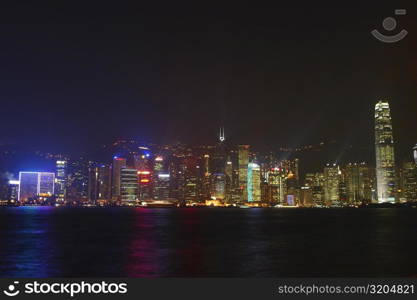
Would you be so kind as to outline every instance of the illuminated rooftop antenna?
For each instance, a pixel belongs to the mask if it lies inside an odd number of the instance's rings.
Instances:
[[[224,127],[220,127],[220,133],[219,138],[220,142],[224,142],[225,140]]]

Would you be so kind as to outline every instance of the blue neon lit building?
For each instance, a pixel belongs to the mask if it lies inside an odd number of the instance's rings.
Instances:
[[[50,196],[54,195],[54,188],[55,174],[47,172],[19,172],[19,184],[18,199],[20,202],[24,202],[28,201],[28,199],[36,197],[40,195],[43,196]]]

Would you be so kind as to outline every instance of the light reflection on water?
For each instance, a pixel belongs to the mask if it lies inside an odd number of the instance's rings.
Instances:
[[[26,207],[4,208],[0,209],[0,277],[214,277],[271,277],[290,276],[294,277],[391,276],[411,276],[417,273],[415,228],[417,224],[417,210],[407,209],[299,209],[290,210],[280,209],[222,209],[186,208],[182,209],[116,208],[78,208]]]

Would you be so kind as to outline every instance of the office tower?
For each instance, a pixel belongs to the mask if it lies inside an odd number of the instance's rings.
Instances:
[[[18,203],[19,186],[20,182],[17,180],[9,180],[8,198],[10,202],[10,203],[15,204],[17,201]]]
[[[201,187],[201,175],[200,164],[199,166],[200,161],[194,156],[190,153],[187,153],[186,157],[181,159],[181,165],[183,165],[182,171],[183,175],[182,183],[180,180],[180,187],[182,190],[180,194],[183,196],[180,199],[186,202],[191,203],[195,202],[199,199],[199,195]]]
[[[247,196],[248,202],[254,202],[261,201],[261,185],[260,170],[260,166],[257,164],[252,162],[248,164],[247,171]]]
[[[159,173],[158,175],[157,173],[157,178],[154,182],[154,189],[153,193],[154,199],[165,200],[169,198],[170,175],[169,173]]]
[[[285,201],[284,201],[286,205],[294,206],[295,204],[296,206],[299,201],[299,197],[300,197],[299,193],[299,189],[298,180],[295,175],[295,174],[290,171],[287,175],[285,179]]]
[[[284,201],[284,194],[285,178],[282,172],[282,169],[277,167],[273,167],[275,168],[270,169],[266,175],[266,181],[268,185],[267,192],[268,192],[267,201],[276,204],[285,202]]]
[[[139,170],[138,172],[137,170],[139,186],[138,198],[142,200],[150,199],[152,191],[151,186],[151,172],[148,170]]]
[[[233,172],[233,164],[229,155],[226,161],[225,170],[225,174],[228,179],[231,183],[232,180]]]
[[[355,164],[349,163],[345,168],[344,172],[347,191],[347,200],[348,204],[354,205],[360,203],[362,200],[362,196],[360,192],[361,187],[363,184],[363,182],[358,164],[354,163]]]
[[[249,145],[239,145],[238,150],[238,159],[239,171],[238,169],[239,175],[239,186],[241,193],[241,201],[245,201],[244,202],[248,201],[247,184],[248,173],[249,155]]]
[[[413,155],[416,166],[417,164],[417,143],[413,148]]]
[[[231,202],[232,198],[233,188],[233,163],[231,160],[230,155],[229,155],[226,161],[225,170],[226,191],[226,200],[227,202]]]
[[[346,176],[345,171],[344,169],[340,169],[339,186],[339,204],[343,206],[349,206],[350,204],[348,200],[348,192]]]
[[[376,161],[377,191],[378,199],[378,203],[391,202],[395,202],[395,175],[394,142],[393,137],[393,133],[390,112],[389,103],[387,102],[379,101],[375,106],[375,139]]]
[[[31,200],[35,200],[39,197],[51,197],[54,193],[54,188],[55,174],[46,172],[19,172],[19,185],[18,200],[23,203]]]
[[[400,180],[400,188],[401,200],[406,201],[417,201],[417,167],[415,163],[413,162],[404,162],[402,166]]]
[[[97,180],[98,178],[98,200],[102,200],[109,201],[111,198],[111,174],[112,170],[111,166],[107,165],[102,165],[98,167],[97,166],[98,175]]]
[[[307,173],[306,175],[305,182],[305,186],[307,186],[311,188],[312,194],[312,201],[315,206],[323,206],[325,205],[324,196],[324,174],[322,173]]]
[[[56,201],[61,203],[65,202],[66,191],[67,179],[67,161],[65,160],[57,160],[56,163],[56,178],[55,189]]]
[[[364,163],[359,164],[355,163],[354,164],[350,163],[345,167],[344,174],[344,178],[346,186],[347,192],[347,204],[354,205],[359,205],[363,203],[371,203],[372,199],[373,182],[371,168]]]
[[[121,157],[116,156],[113,158],[112,171],[112,201],[116,201],[120,200],[121,190],[120,191],[120,186],[121,170],[126,167],[126,159]]]
[[[225,200],[226,192],[226,182],[225,175],[221,173],[216,174],[216,173],[212,175],[211,192],[211,199],[215,200],[219,200],[221,201]]]
[[[340,167],[335,164],[332,165],[328,164],[327,165],[324,169],[324,200],[327,206],[328,205],[339,205],[340,203],[340,191],[339,187],[341,176],[341,172],[339,168]]]
[[[377,198],[376,195],[376,184],[375,169],[370,167],[366,163],[362,162],[364,163],[358,164],[359,172],[359,196],[361,203],[369,203],[373,202],[373,200]]]
[[[138,176],[136,168],[122,168],[120,171],[120,194],[121,204],[124,205],[132,206],[137,204],[138,196]]]
[[[203,157],[203,174],[201,192],[201,196],[202,200],[206,200],[210,198],[210,189],[211,179],[210,160],[210,155],[208,154],[204,154]]]
[[[313,192],[311,187],[306,186],[302,186],[300,192],[300,205],[305,207],[309,207],[314,205],[313,198]]]
[[[170,174],[166,162],[162,156],[157,156],[154,161],[153,178],[153,198],[160,200],[165,200],[169,198],[170,183]]]
[[[89,198],[88,191],[88,187],[89,171],[91,162],[88,161],[81,157],[77,159],[72,159],[67,162],[68,169],[67,178],[66,198],[66,202],[87,202]]]
[[[203,157],[204,161],[204,172],[205,176],[208,176],[210,173],[210,166],[209,162],[210,160],[210,156],[207,154],[206,153]]]
[[[188,202],[194,202],[198,200],[199,190],[199,186],[198,177],[191,174],[187,175],[189,176],[185,176],[184,189],[183,196],[184,194],[184,200]]]
[[[93,204],[106,204],[110,202],[111,198],[111,167],[107,165],[100,165],[98,166],[90,168],[89,177],[89,183],[88,181],[89,186],[88,191],[89,189],[89,198]]]

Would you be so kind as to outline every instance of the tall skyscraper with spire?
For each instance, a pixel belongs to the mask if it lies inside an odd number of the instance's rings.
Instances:
[[[375,139],[376,161],[377,192],[378,203],[395,202],[396,196],[395,168],[394,147],[393,133],[389,103],[386,101],[379,101],[375,106]]]

